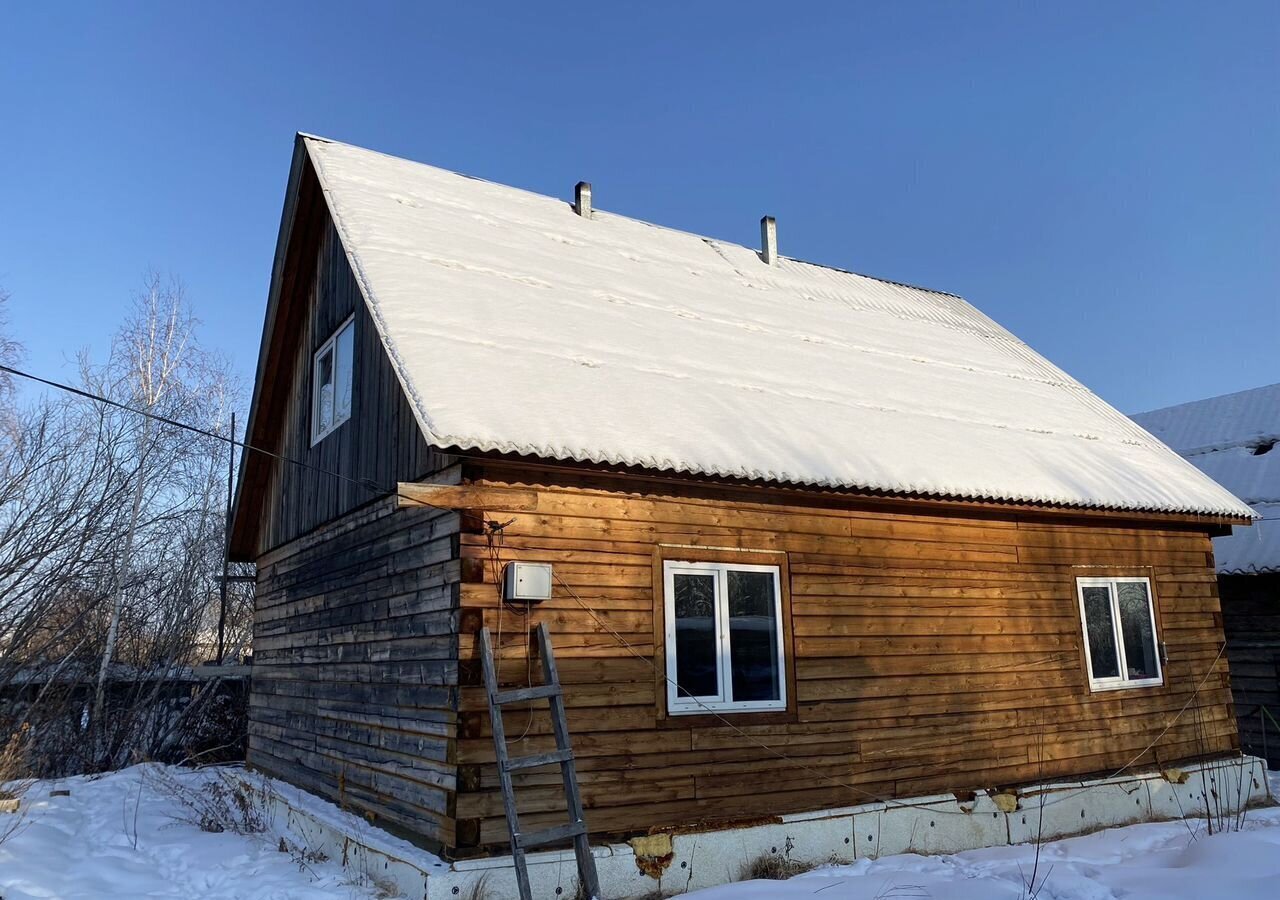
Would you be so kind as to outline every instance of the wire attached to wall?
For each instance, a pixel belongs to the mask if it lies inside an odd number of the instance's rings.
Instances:
[[[694,696],[665,673],[660,671],[652,659],[639,651],[597,614],[556,572],[555,577],[565,591],[600,627],[606,631],[627,651],[650,667],[661,680],[687,696],[709,715],[750,743],[789,764],[874,802],[893,808],[921,810],[921,806],[877,795],[821,771],[756,738]],[[1227,643],[1223,642],[1205,674],[1186,702],[1154,739],[1128,762],[1109,776],[1106,780],[1117,778],[1141,760],[1172,728],[1197,698],[1225,651]],[[1073,798],[1090,789],[1083,786],[1077,790],[1041,803],[1037,808],[1041,810]],[[972,812],[937,809],[929,809],[929,813],[972,816]]]
[[[220,434],[142,409],[81,389],[0,364],[0,371],[181,429],[350,483],[377,494],[394,496],[417,503],[414,498],[401,494],[397,486],[388,488],[371,479],[361,479],[337,472]],[[555,578],[574,601],[625,649],[646,664],[665,682],[686,694],[709,715],[747,741],[787,763],[887,807],[922,810],[919,806],[879,796],[820,771],[749,734],[715,710],[708,707],[664,673],[659,671],[655,663],[631,645],[574,592],[559,574],[555,572]],[[503,621],[503,609],[508,605],[502,595],[500,548],[505,529],[515,522],[514,518],[504,522],[489,520],[485,522],[485,531],[498,601],[498,656],[495,662],[495,672],[500,664]],[[1227,648],[1224,641],[1212,662],[1186,702],[1152,741],[1128,762],[1107,778],[1116,779],[1135,765],[1170,731],[1197,699]],[[1077,790],[1043,803],[1037,808],[1042,809],[1073,798],[1089,789],[1083,786]],[[526,677],[531,685],[532,673],[531,648],[526,643]],[[525,731],[516,741],[523,740],[531,730],[533,705],[531,700]],[[526,609],[514,608],[527,622],[532,612],[531,602],[526,601]],[[930,814],[973,815],[962,811],[930,809]],[[1256,522],[1280,520],[1280,516],[1257,517]]]
[[[492,577],[495,586],[498,614],[496,651],[494,663],[495,680],[500,683],[501,662],[503,657],[503,612],[508,604],[503,594],[503,568],[499,553],[505,530],[517,520],[513,517],[504,522],[496,520],[485,520],[484,530]],[[529,700],[524,731],[515,740],[507,738],[506,743],[510,745],[524,740],[531,730],[536,701]],[[530,642],[525,640],[526,684],[532,686],[532,654]],[[527,599],[524,611],[512,604],[514,610],[524,617],[526,637],[532,608],[532,602]]]

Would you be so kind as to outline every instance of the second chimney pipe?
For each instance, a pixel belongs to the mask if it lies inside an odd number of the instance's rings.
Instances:
[[[761,258],[768,265],[772,266],[776,264],[777,254],[776,221],[773,216],[764,216],[761,220]]]
[[[575,190],[575,210],[579,216],[586,218],[591,218],[592,214],[592,187],[590,183],[582,181],[577,183]]]

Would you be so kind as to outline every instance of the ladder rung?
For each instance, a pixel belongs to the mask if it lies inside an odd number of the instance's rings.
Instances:
[[[494,702],[499,705],[550,697],[561,694],[560,685],[550,684],[497,692],[494,696]]]
[[[514,771],[553,764],[562,764],[574,758],[571,750],[566,749],[546,753],[514,758],[506,760],[504,764],[507,771]]]
[[[516,834],[521,849],[554,843],[569,839],[586,833],[585,822],[579,821],[570,824],[554,827],[534,832]]]

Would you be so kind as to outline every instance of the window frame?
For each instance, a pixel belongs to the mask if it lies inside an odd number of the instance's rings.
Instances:
[[[1078,576],[1076,580],[1076,590],[1082,633],[1082,641],[1088,681],[1091,692],[1098,692],[1156,687],[1165,685],[1163,651],[1156,609],[1157,603],[1151,580],[1149,576]],[[1127,652],[1124,643],[1119,602],[1119,583],[1138,583],[1145,584],[1157,675],[1153,678],[1128,678]],[[1090,587],[1107,587],[1111,609],[1113,637],[1115,642],[1118,666],[1121,676],[1095,678],[1084,595],[1085,589]]]
[[[671,558],[662,560],[665,689],[666,715],[676,717],[715,713],[781,713],[790,708],[790,660],[786,652],[789,631],[786,626],[786,601],[783,583],[785,567],[777,563],[761,563],[702,559],[692,560]],[[775,650],[777,657],[779,698],[774,700],[738,701],[732,700],[732,669],[728,606],[728,575],[730,571],[765,572],[773,575],[774,596]],[[715,574],[715,596],[717,620],[716,649],[718,695],[714,698],[680,697],[677,690],[677,664],[674,578],[676,574]]]
[[[345,319],[313,354],[311,377],[310,421],[311,445],[313,447],[351,418],[354,402],[355,339],[353,314]],[[348,329],[352,330],[351,372],[346,373],[352,387],[352,401],[342,418],[338,418],[337,400],[339,385],[339,377],[337,344],[338,338]],[[320,405],[321,399],[319,379],[321,361],[326,353],[332,353],[333,391],[333,419],[328,428],[320,429]]]

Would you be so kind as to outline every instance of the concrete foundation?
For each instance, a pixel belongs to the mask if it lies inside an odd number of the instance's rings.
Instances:
[[[1000,794],[979,793],[967,800],[948,794],[784,816],[770,823],[656,835],[626,843],[596,846],[594,853],[604,899],[619,900],[673,895],[741,879],[744,867],[765,854],[802,864],[836,863],[900,853],[936,854],[1064,837],[1120,825],[1187,817],[1225,818],[1250,805],[1270,802],[1263,761],[1250,756],[1118,778],[1042,784]],[[356,876],[413,900],[453,900],[474,897],[496,900],[517,897],[510,855],[447,863],[299,791],[279,796],[277,813],[312,848],[344,862]],[[530,854],[529,871],[534,897],[552,900],[576,897],[576,863],[571,850]]]

